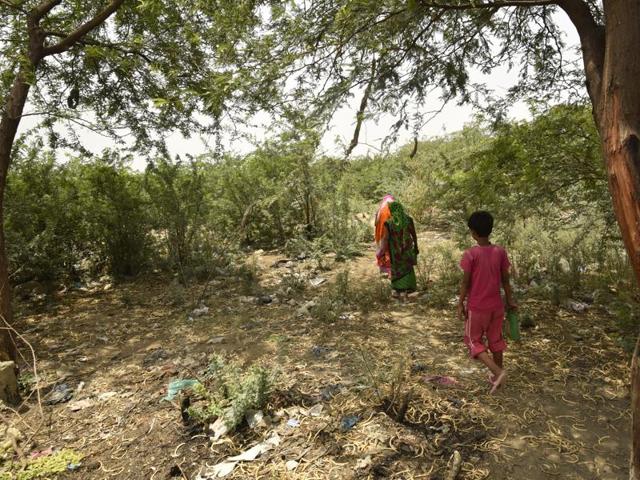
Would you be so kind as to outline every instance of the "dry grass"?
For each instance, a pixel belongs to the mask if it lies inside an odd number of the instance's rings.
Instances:
[[[267,438],[270,430],[279,432],[281,445],[255,461],[239,465],[229,478],[320,479],[444,479],[451,454],[457,449],[464,459],[459,479],[626,479],[629,428],[628,361],[610,333],[615,321],[597,309],[574,316],[540,301],[523,305],[538,326],[525,332],[521,343],[511,345],[505,357],[510,376],[506,387],[495,396],[489,396],[485,373],[467,357],[461,338],[462,328],[450,308],[439,309],[420,304],[374,303],[378,290],[372,261],[366,256],[348,263],[350,283],[367,304],[361,309],[356,298],[349,307],[349,315],[322,321],[296,314],[299,304],[331,291],[331,282],[343,267],[322,273],[331,279],[324,286],[296,292],[297,306],[284,303],[258,306],[240,299],[248,287],[237,278],[216,279],[205,299],[210,315],[187,321],[188,308],[172,305],[165,278],[152,278],[104,291],[68,294],[37,314],[32,304],[21,314],[19,327],[38,353],[44,396],[56,383],[86,384],[73,400],[92,399],[94,406],[73,412],[67,404],[43,406],[48,420],[27,449],[70,448],[87,455],[82,469],[67,478],[167,479],[171,472],[193,479],[198,472]],[[160,401],[171,378],[198,376],[212,353],[230,354],[246,364],[258,361],[281,371],[281,381],[265,412],[274,420],[268,428],[254,431],[245,426],[220,444],[212,445],[205,433],[183,425],[177,405]],[[277,254],[266,254],[258,259],[259,291],[277,293],[285,267],[270,268]],[[422,381],[426,374],[454,376],[459,383],[454,387],[436,386]],[[396,420],[401,397],[411,389],[413,394],[402,422]],[[358,415],[359,421],[350,431],[341,431],[340,422],[346,415]],[[309,416],[308,409],[319,402],[324,406],[320,416]],[[186,298],[198,297],[203,286],[194,286]],[[288,418],[300,419],[300,427],[287,427]],[[290,459],[300,463],[291,471],[285,465]],[[131,300],[125,307],[120,300],[124,294]],[[25,418],[40,415],[35,407]],[[394,390],[398,399],[388,401]]]

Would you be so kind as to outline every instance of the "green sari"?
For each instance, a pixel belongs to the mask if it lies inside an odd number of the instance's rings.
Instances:
[[[414,267],[417,262],[417,257],[418,251],[416,243],[416,234],[413,219],[405,213],[404,209],[399,202],[393,202],[388,205],[392,216],[385,224],[388,231],[388,242],[391,261],[391,278],[392,288],[397,291],[415,291],[417,287],[416,277]]]

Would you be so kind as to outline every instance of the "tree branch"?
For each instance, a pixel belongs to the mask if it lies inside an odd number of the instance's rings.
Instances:
[[[421,0],[420,4],[422,7],[443,9],[448,10],[470,10],[488,8],[515,7],[530,7],[550,5],[558,4],[558,0],[514,0],[496,1],[480,3],[460,3],[456,4],[450,3],[444,3]]]
[[[24,10],[20,4],[16,4],[11,2],[7,0],[0,0],[0,4],[6,5],[8,7],[14,10],[18,11],[22,13],[28,13],[25,9]]]
[[[594,110],[597,111],[601,96],[602,78],[604,65],[605,43],[605,33],[604,26],[598,24],[595,20],[587,3],[582,0],[558,0],[557,4],[564,10],[576,28],[580,38],[588,92],[594,106]]]
[[[364,119],[367,106],[372,87],[376,76],[376,60],[374,56],[372,61],[370,78],[364,92],[356,118],[356,125],[352,139],[345,153],[345,159],[348,158],[354,149],[358,144],[361,127]]]
[[[81,25],[58,43],[44,48],[43,55],[47,56],[64,52],[68,50],[72,47],[86,35],[106,21],[124,2],[126,0],[112,0],[106,8],[105,8],[94,17],[92,19]]]
[[[101,42],[93,39],[83,38],[76,42],[84,46],[88,45],[100,47],[110,49],[126,54],[135,55],[140,57],[149,63],[151,63],[152,59],[144,53],[138,50],[134,50],[123,47],[117,44]],[[60,38],[64,39],[68,36],[63,33],[51,31],[44,32],[47,36],[51,36]]]
[[[62,0],[44,0],[39,4],[31,10],[30,15],[34,22],[36,23],[44,17],[48,13],[54,8],[62,2]]]

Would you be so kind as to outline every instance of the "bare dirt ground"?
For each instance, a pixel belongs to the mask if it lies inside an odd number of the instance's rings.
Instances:
[[[306,302],[330,293],[337,273],[349,269],[349,281],[363,289],[381,284],[369,250],[364,256],[344,263],[322,260],[331,270],[314,272],[314,261],[307,259],[272,265],[284,257],[276,252],[255,254],[260,293],[277,295],[276,302],[260,306],[246,299],[247,285],[233,277],[216,278],[209,286],[195,285],[186,292],[186,304],[177,306],[167,279],[161,276],[89,291],[71,291],[50,300],[19,304],[18,328],[37,351],[43,409],[32,394],[16,425],[29,440],[24,449],[68,448],[85,455],[80,468],[60,478],[81,479],[194,479],[213,465],[278,433],[280,444],[254,461],[239,463],[229,478],[332,479],[446,479],[452,453],[457,450],[464,461],[458,479],[626,479],[630,424],[628,356],[615,344],[615,320],[596,306],[579,315],[542,302],[527,302],[521,306],[535,319],[536,327],[523,332],[522,342],[510,344],[504,360],[509,373],[508,385],[490,397],[485,371],[468,358],[462,340],[462,327],[452,307],[434,308],[424,298],[413,303],[377,302],[374,294],[335,318],[311,310],[309,316],[299,310]],[[221,443],[213,445],[205,432],[183,424],[177,403],[161,400],[172,378],[198,378],[213,353],[232,355],[244,363],[260,362],[280,370],[279,382],[265,413],[272,420],[269,426],[253,430],[245,425]],[[310,272],[304,291],[285,293],[278,281],[290,271]],[[393,382],[400,400],[411,390],[405,418],[397,422],[397,405],[389,409],[389,391]],[[47,406],[53,387],[64,384],[75,391],[70,401]],[[202,292],[209,313],[193,319],[187,318]],[[424,381],[426,375],[451,376],[458,382],[451,386]],[[341,428],[341,422],[351,414],[358,419],[353,428]],[[315,288],[308,282],[318,275],[328,280]],[[438,235],[426,234],[423,241],[438,242]]]

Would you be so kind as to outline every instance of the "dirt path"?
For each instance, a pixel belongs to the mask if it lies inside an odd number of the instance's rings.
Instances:
[[[319,272],[313,259],[272,265],[283,257],[276,253],[256,254],[260,284],[258,293],[276,296],[276,302],[260,306],[245,298],[247,285],[233,277],[217,279],[204,297],[210,312],[200,317],[187,319],[192,307],[171,305],[176,296],[162,277],[90,292],[72,292],[42,305],[22,305],[21,328],[38,353],[45,402],[54,386],[64,384],[76,391],[70,402],[43,406],[42,416],[32,398],[20,429],[33,440],[26,449],[69,448],[86,455],[81,468],[63,478],[101,479],[196,478],[198,472],[267,438],[272,430],[280,433],[280,445],[257,460],[239,465],[228,478],[339,479],[353,478],[444,479],[451,454],[458,449],[464,461],[458,479],[626,479],[630,419],[627,357],[614,341],[615,321],[597,307],[577,315],[538,301],[523,304],[538,326],[524,332],[522,342],[510,345],[506,358],[510,383],[495,396],[489,396],[485,373],[468,357],[461,341],[462,325],[455,319],[453,307],[435,308],[424,302],[405,304],[379,302],[379,292],[387,285],[376,274],[370,250],[362,257],[344,264],[322,259],[332,270]],[[203,432],[183,426],[177,405],[161,400],[171,379],[198,377],[212,353],[235,354],[244,364],[258,360],[281,370],[277,391],[265,412],[274,419],[268,430],[243,429],[214,447]],[[444,375],[456,378],[454,387],[424,382],[425,375]],[[396,421],[396,409],[409,390],[412,394],[403,422]],[[355,427],[342,431],[340,422],[350,415],[358,417]],[[200,284],[185,293],[188,301],[199,297],[204,288]],[[399,400],[385,412],[393,385]],[[430,243],[441,241],[443,235],[427,234],[421,238]],[[349,290],[340,292],[334,283],[348,279]],[[318,287],[310,287],[309,280],[321,277],[328,280]],[[322,413],[312,416],[307,409],[321,403]],[[300,308],[313,299],[316,303],[307,314]],[[307,285],[301,292],[292,288],[296,281]],[[287,426],[287,419],[299,420],[300,426]],[[299,463],[293,469],[286,468],[291,459]],[[331,302],[343,302],[337,313]]]

